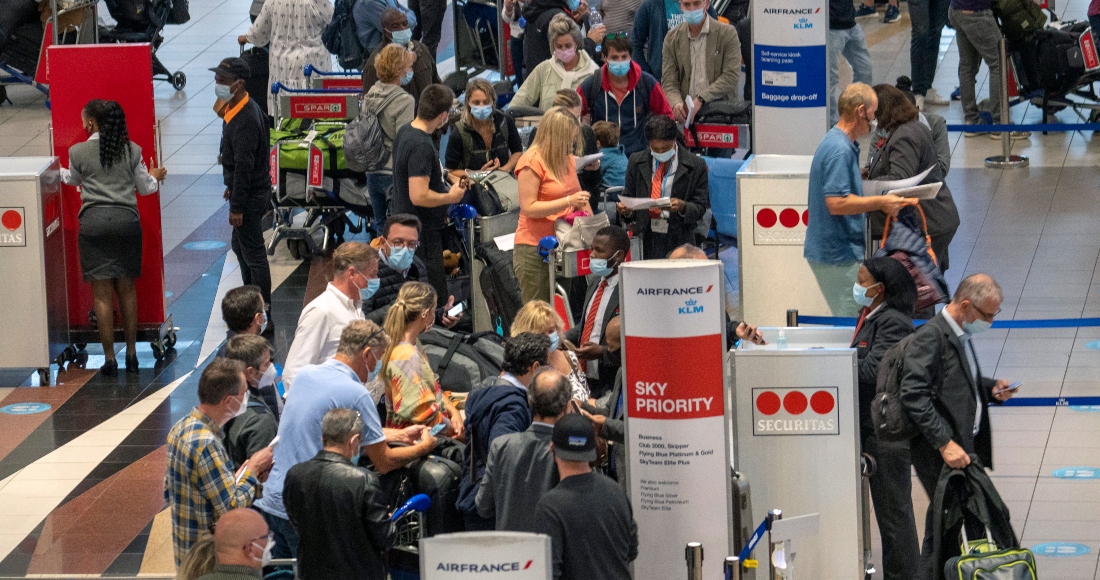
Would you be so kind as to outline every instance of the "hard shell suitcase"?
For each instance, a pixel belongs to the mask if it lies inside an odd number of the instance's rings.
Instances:
[[[491,320],[491,326],[502,336],[508,336],[510,327],[518,311],[523,305],[519,285],[513,269],[512,252],[499,250],[494,241],[475,247],[475,256],[485,264],[479,278],[481,288]]]
[[[733,528],[735,552],[739,552],[749,542],[758,523],[753,521],[750,484],[742,473],[732,469],[731,474],[732,484]],[[755,570],[751,568],[742,568],[740,580],[755,580]]]

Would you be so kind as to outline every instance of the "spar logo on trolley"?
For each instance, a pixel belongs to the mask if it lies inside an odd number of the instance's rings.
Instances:
[[[804,244],[809,218],[808,205],[771,205],[763,204],[753,206],[753,243],[758,246],[771,245],[791,245],[800,246]]]
[[[753,388],[753,436],[805,435],[839,435],[838,387],[799,387],[797,388]]]

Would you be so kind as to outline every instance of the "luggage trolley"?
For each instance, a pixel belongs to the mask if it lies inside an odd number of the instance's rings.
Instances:
[[[306,169],[282,167],[281,154],[288,138],[275,140],[270,151],[274,217],[273,234],[267,244],[268,255],[273,255],[278,243],[285,239],[294,258],[306,258],[329,249],[331,239],[339,236],[334,223],[340,221],[340,234],[346,224],[354,234],[361,232],[364,225],[364,217],[370,211],[369,202],[347,201],[345,190],[360,191],[354,171],[338,169],[338,147],[321,148],[315,142],[323,142],[325,133],[342,129],[352,120],[358,117],[360,109],[359,91],[352,92],[347,89],[290,89],[277,82],[272,84],[272,92],[276,97],[276,131],[289,119],[309,120],[310,124],[301,134],[293,134],[302,149],[308,148]],[[305,218],[299,225],[294,222],[298,210],[305,210]],[[346,215],[350,210],[360,218],[358,224],[351,222]],[[322,241],[318,243],[314,236],[318,231],[323,233]]]
[[[718,157],[740,156],[741,160],[747,157],[752,148],[751,131],[751,102],[732,103],[725,101],[716,101],[712,103],[705,103],[703,107],[695,116],[691,124],[684,128],[684,145],[697,154]],[[719,151],[723,152],[730,151],[730,155],[722,155]]]
[[[310,87],[316,89],[329,89],[352,90],[363,91],[362,75],[361,71],[356,70],[346,71],[322,71],[317,69],[311,65],[304,66],[304,75],[310,82]]]
[[[471,316],[474,333],[503,330],[502,324],[492,316],[481,285],[480,278],[486,266],[481,259],[476,259],[477,254],[476,249],[483,244],[493,243],[495,238],[515,232],[518,228],[519,210],[493,216],[478,216],[467,220],[466,224],[468,251],[472,258],[471,275]]]
[[[72,44],[93,44],[98,43],[97,4],[96,0],[77,0],[66,2],[59,0],[49,0],[49,14],[44,27],[36,9],[33,14],[33,19],[13,22],[8,34],[8,40],[0,48],[0,73],[5,73],[0,79],[0,104],[8,100],[6,85],[27,84],[47,96],[48,106],[49,88],[44,84],[45,64],[41,61],[49,45]],[[8,6],[7,10],[16,11],[16,6]]]
[[[455,45],[455,68],[459,71],[466,71],[472,77],[486,71],[498,72],[502,77],[507,75],[509,58],[506,53],[506,42],[501,14],[502,5],[494,0],[456,0],[454,4],[453,18]]]

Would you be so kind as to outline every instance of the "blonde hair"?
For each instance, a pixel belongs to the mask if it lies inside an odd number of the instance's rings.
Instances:
[[[510,328],[510,336],[515,337],[522,333],[545,334],[547,328],[554,328],[559,334],[563,333],[564,323],[548,302],[538,300],[534,300],[527,303],[518,311]]]
[[[547,35],[549,42],[551,52],[555,51],[555,46],[556,40],[563,36],[571,36],[574,41],[576,51],[582,51],[584,46],[582,33],[578,25],[574,20],[564,13],[559,13],[552,18],[547,28]]]
[[[400,289],[397,299],[390,307],[383,327],[390,340],[382,359],[382,369],[381,373],[384,381],[389,380],[387,367],[394,349],[403,339],[408,326],[418,318],[424,310],[435,309],[437,298],[436,291],[431,285],[415,281],[405,282]]]
[[[853,83],[846,88],[839,97],[837,106],[839,115],[846,117],[854,113],[857,108],[862,105],[869,106],[873,102],[877,102],[877,95],[872,87],[864,83]]]
[[[378,251],[366,243],[354,241],[348,241],[336,248],[332,255],[332,265],[334,275],[344,274],[350,267],[355,267],[360,270],[365,270],[378,261]]]
[[[491,104],[495,107],[497,97],[496,92],[491,83],[483,78],[474,78],[468,84],[465,91],[465,106],[462,115],[463,122],[469,127],[473,127],[476,121],[472,115],[469,100],[472,94],[476,91],[483,92],[490,101]]]
[[[195,580],[200,577],[211,573],[216,563],[216,552],[213,534],[203,534],[191,547],[185,555],[180,564],[176,580]]]
[[[560,180],[570,171],[570,155],[581,153],[578,135],[580,126],[577,118],[565,108],[556,106],[547,111],[542,117],[531,149],[537,150],[543,161],[554,178]]]
[[[375,71],[378,79],[384,83],[392,84],[398,81],[406,68],[415,60],[415,53],[400,45],[392,43],[382,48],[374,62]]]

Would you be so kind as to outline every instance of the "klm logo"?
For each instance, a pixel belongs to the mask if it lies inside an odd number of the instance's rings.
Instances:
[[[700,305],[694,300],[688,300],[685,302],[685,306],[678,308],[678,314],[683,315],[702,313],[704,312],[704,307]]]
[[[801,18],[796,22],[794,23],[793,28],[798,29],[809,29],[813,27],[813,23],[809,22],[807,18]]]

